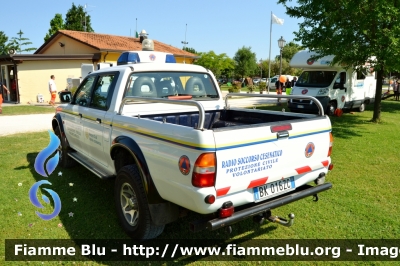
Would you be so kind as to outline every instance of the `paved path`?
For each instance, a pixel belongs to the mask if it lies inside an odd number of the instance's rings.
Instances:
[[[51,124],[52,118],[54,115],[53,113],[43,114],[21,115],[16,115],[8,116],[3,113],[0,117],[0,136],[11,135],[11,134],[33,132],[37,132],[49,130],[52,130]]]

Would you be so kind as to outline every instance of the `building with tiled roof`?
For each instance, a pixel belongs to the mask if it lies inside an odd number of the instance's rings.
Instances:
[[[60,30],[55,34],[34,53],[37,54],[74,54],[79,51],[82,53],[100,53],[101,57],[100,62],[115,62],[119,56],[123,51],[142,50],[142,45],[139,38],[112,35],[78,31],[64,30]],[[170,53],[174,55],[178,63],[192,63],[197,57],[196,55],[181,49],[163,43],[153,39],[154,45],[154,51]]]
[[[71,86],[71,79],[80,79],[82,75],[81,70],[81,65],[93,65],[94,71],[100,63],[116,64],[116,62],[121,53],[125,51],[142,50],[141,38],[86,32],[66,30],[61,30],[56,33],[47,41],[33,54],[12,54],[0,56],[0,77],[3,82],[10,90],[10,94],[7,95],[3,90],[5,102],[26,103],[36,103],[43,99],[43,103],[47,103],[50,99],[50,95],[48,91],[48,81],[51,75],[55,75],[56,79],[56,84],[59,91]],[[177,63],[192,63],[197,57],[196,55],[178,48],[153,40],[154,44],[154,50],[158,52],[165,52],[173,54],[176,59]]]

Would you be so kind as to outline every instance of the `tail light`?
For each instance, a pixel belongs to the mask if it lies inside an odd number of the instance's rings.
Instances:
[[[292,130],[292,128],[291,124],[282,124],[284,125],[279,125],[271,126],[271,132],[273,133],[277,132],[284,131]]]
[[[192,177],[192,185],[196,187],[211,187],[215,185],[216,171],[216,162],[215,153],[204,153],[199,156],[194,165]]]
[[[329,133],[330,139],[329,147],[328,154],[327,156],[329,156],[327,157],[331,156],[333,143],[333,136],[331,132]]]

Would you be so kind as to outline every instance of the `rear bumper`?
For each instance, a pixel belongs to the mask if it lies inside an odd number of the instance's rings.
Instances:
[[[240,210],[235,209],[235,213],[231,217],[223,218],[218,218],[210,220],[206,223],[205,228],[211,230],[215,230],[227,226],[231,225],[240,221],[275,208],[279,207],[304,198],[324,191],[332,188],[332,183],[325,183],[318,186],[313,186],[305,185],[294,191],[289,194],[285,194],[280,197],[272,199],[272,200],[253,205]]]

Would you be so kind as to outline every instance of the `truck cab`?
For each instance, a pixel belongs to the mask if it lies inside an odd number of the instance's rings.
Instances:
[[[317,60],[311,58],[317,54],[307,51],[299,51],[292,59],[290,63],[291,67],[300,68],[304,69],[295,85],[292,89],[291,95],[304,95],[316,97],[322,104],[325,110],[328,115],[334,115],[337,109],[356,109],[364,112],[366,104],[374,102],[375,97],[376,79],[375,74],[372,69],[364,68],[355,71],[351,68],[346,70],[342,66],[330,64],[333,60],[334,56],[326,56]],[[288,106],[291,111],[304,112],[317,112],[317,107],[309,101],[300,99],[289,99]]]

